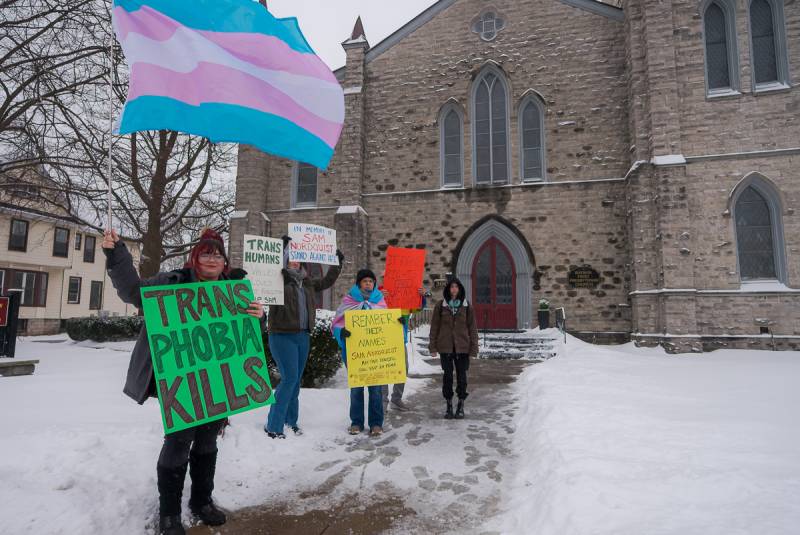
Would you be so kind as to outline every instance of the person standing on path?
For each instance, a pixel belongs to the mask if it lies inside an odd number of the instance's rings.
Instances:
[[[189,505],[193,515],[207,525],[216,526],[226,523],[226,516],[212,501],[217,455],[217,437],[225,426],[225,420],[218,420],[166,435],[157,462],[157,483],[159,494],[159,532],[166,535],[183,535],[185,531],[181,521],[181,501],[187,467],[192,481]],[[116,232],[110,229],[105,231],[102,247],[106,257],[106,268],[112,283],[122,301],[142,309],[140,288],[144,286],[174,285],[208,281],[227,280],[229,264],[221,236],[211,229],[203,230],[199,241],[191,251],[188,261],[183,269],[160,273],[149,279],[141,280],[134,266],[131,254]],[[150,347],[145,326],[142,327],[131,356],[124,393],[141,405],[150,397],[157,397]],[[246,313],[259,319],[263,330],[265,326],[264,309],[258,302],[251,302]]]
[[[344,297],[341,304],[337,310],[331,326],[332,333],[342,351],[342,359],[347,367],[347,339],[351,333],[345,328],[345,311],[354,310],[383,309],[387,308],[383,295],[376,287],[376,277],[370,269],[361,269],[357,274],[356,283]],[[383,433],[384,411],[382,400],[382,385],[368,386],[368,413],[369,435],[375,437],[379,436]],[[351,435],[356,435],[364,431],[364,387],[350,388],[350,416],[351,424],[348,431]]]
[[[277,365],[281,378],[275,393],[276,402],[270,407],[264,430],[270,438],[285,439],[284,429],[287,425],[296,435],[301,435],[302,431],[298,425],[299,411],[299,396],[301,381],[310,349],[310,333],[315,328],[316,314],[316,293],[330,288],[336,281],[341,271],[344,255],[337,248],[338,266],[330,266],[326,275],[320,279],[309,277],[304,266],[300,262],[289,261],[288,243],[291,238],[284,236],[284,267],[282,271],[284,282],[284,305],[270,305],[268,319],[269,346],[271,354]]]
[[[411,315],[425,308],[427,292],[424,287],[420,287],[418,291],[421,298],[421,307],[414,309],[401,309],[401,321],[403,328],[406,375],[408,374],[408,347],[410,327],[409,324]],[[392,384],[391,405],[393,410],[404,411],[410,410],[408,406],[402,399],[404,391],[405,383]],[[384,385],[382,389],[382,400],[385,413],[390,403],[389,390],[389,385]],[[389,299],[389,294],[382,285],[378,288],[383,294],[385,299]]]
[[[460,280],[453,276],[444,288],[443,301],[437,303],[432,313],[429,346],[431,357],[441,354],[441,365],[444,373],[442,390],[446,403],[446,411],[444,417],[448,419],[464,419],[464,402],[468,395],[467,388],[467,372],[469,368],[470,358],[476,357],[478,352],[478,334],[475,316],[472,308],[465,298],[465,289]],[[453,394],[453,374],[454,368],[456,373],[458,404],[454,415],[452,402]]]

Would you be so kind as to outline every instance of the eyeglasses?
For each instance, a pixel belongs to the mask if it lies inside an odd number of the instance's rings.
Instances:
[[[223,262],[225,259],[224,255],[205,253],[199,255],[199,260],[206,262],[214,261],[215,262]]]

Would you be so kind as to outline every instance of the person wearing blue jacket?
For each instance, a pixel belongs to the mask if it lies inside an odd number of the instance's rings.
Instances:
[[[382,292],[376,288],[376,277],[370,269],[362,269],[357,274],[356,283],[343,298],[342,303],[337,310],[332,325],[332,333],[341,349],[343,362],[347,367],[347,339],[351,334],[345,327],[344,315],[347,310],[355,310],[383,309],[387,308]],[[383,433],[384,413],[382,401],[382,385],[368,386],[368,420],[370,436],[377,437]],[[356,435],[364,431],[364,387],[350,388],[350,414],[351,424],[348,431],[351,435]]]

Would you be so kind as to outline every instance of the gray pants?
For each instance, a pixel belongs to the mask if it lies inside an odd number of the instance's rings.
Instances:
[[[404,394],[405,383],[400,383],[398,384],[394,384],[392,389],[391,400],[392,402],[396,402],[402,400],[403,392]],[[382,394],[383,404],[386,405],[389,403],[389,385],[382,385]],[[408,354],[406,351],[405,358],[406,373],[408,373]]]

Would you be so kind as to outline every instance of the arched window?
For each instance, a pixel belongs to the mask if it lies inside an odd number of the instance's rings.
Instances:
[[[749,11],[754,88],[758,90],[777,88],[788,86],[788,68],[783,9],[783,1],[767,0],[751,0]]]
[[[763,280],[784,280],[785,267],[780,201],[777,194],[768,182],[758,177],[754,177],[739,185],[733,201],[733,214],[735,226],[739,272],[742,281]]]
[[[453,103],[449,103],[442,108],[439,116],[440,134],[440,151],[441,183],[442,187],[461,187],[463,183],[463,122],[461,113],[458,106]]]
[[[292,207],[314,207],[317,203],[317,184],[318,172],[317,168],[309,164],[297,162],[294,167],[293,173],[292,202]]]
[[[537,96],[530,95],[522,100],[518,114],[519,120],[520,144],[520,161],[521,171],[520,175],[523,181],[545,180],[545,151],[546,147],[544,133],[544,107]]]
[[[706,74],[707,91],[710,96],[738,91],[738,54],[736,42],[735,9],[729,0],[712,0],[706,7],[703,14],[703,22],[705,46]]]
[[[509,182],[509,159],[507,91],[504,78],[498,68],[489,68],[479,77],[473,87],[473,170],[476,184],[503,184]]]

